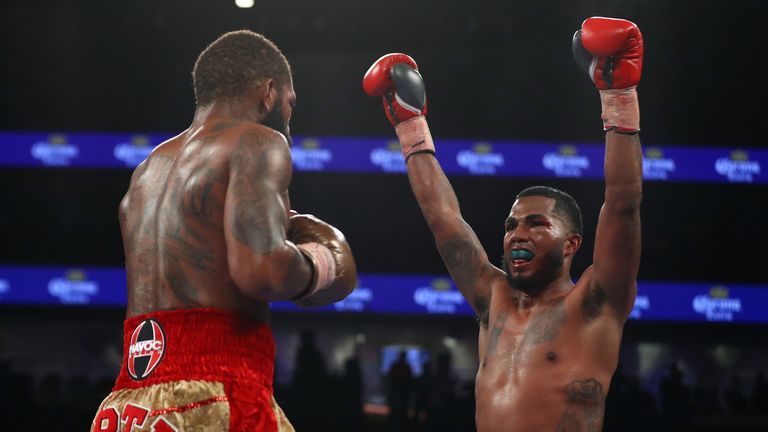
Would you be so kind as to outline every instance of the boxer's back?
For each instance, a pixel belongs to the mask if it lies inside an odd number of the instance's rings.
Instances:
[[[239,291],[229,274],[223,224],[224,204],[228,183],[229,159],[236,140],[232,138],[243,124],[218,122],[195,127],[161,144],[134,173],[129,189],[120,206],[120,220],[126,258],[128,293],[127,317],[158,310],[210,307],[242,310],[264,321],[268,319],[268,304],[248,298]]]

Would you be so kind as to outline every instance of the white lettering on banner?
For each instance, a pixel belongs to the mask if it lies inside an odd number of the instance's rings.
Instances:
[[[374,148],[370,154],[370,161],[375,165],[381,167],[384,172],[406,172],[406,167],[404,157],[398,146],[396,150],[385,148]]]
[[[579,177],[582,175],[582,171],[588,169],[590,165],[588,157],[576,155],[567,155],[551,152],[545,154],[542,159],[542,164],[544,168],[553,172],[558,177]]]
[[[348,296],[344,299],[334,303],[334,308],[338,311],[349,311],[360,312],[365,310],[365,306],[373,301],[373,291],[369,288],[358,287]]]
[[[48,285],[48,291],[52,296],[57,297],[65,304],[87,304],[92,296],[98,294],[99,289],[98,285],[95,281],[81,280],[72,280],[64,278],[53,278]]]
[[[420,287],[414,291],[414,299],[415,303],[426,308],[429,313],[455,313],[458,306],[464,302],[462,294],[458,291],[453,290],[439,291],[429,287]]]
[[[153,149],[153,147],[146,145],[136,145],[138,144],[124,142],[116,145],[113,152],[115,158],[125,163],[126,166],[131,167],[136,167],[149,156]]]
[[[79,148],[73,145],[67,144],[54,144],[47,142],[38,142],[33,144],[31,151],[32,156],[40,161],[47,166],[70,166],[71,160],[79,156]]]
[[[482,153],[472,150],[461,150],[457,156],[457,161],[458,165],[466,169],[471,173],[485,175],[495,174],[499,168],[504,166],[505,161],[503,155],[499,153]]]
[[[711,296],[702,294],[695,297],[693,301],[693,309],[697,312],[704,315],[708,321],[733,321],[735,314],[741,312],[742,304],[740,298],[712,298]]]
[[[760,174],[761,168],[758,161],[744,160],[734,160],[730,158],[718,158],[715,164],[715,168],[718,174],[725,176],[732,182],[752,183],[754,175]]]
[[[326,164],[330,163],[333,159],[333,155],[330,150],[321,148],[309,148],[295,147],[291,150],[293,162],[298,169],[310,171],[316,171],[323,170]]]
[[[644,295],[638,295],[635,300],[630,316],[631,319],[640,319],[642,316],[642,312],[650,309],[650,300],[648,296]]]
[[[668,175],[676,170],[676,165],[674,159],[664,158],[643,158],[643,178],[650,180],[668,180]]]

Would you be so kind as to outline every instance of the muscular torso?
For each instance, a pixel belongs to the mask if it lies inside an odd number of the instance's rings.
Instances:
[[[224,203],[228,184],[229,160],[243,127],[254,126],[221,121],[211,122],[183,133],[158,146],[144,163],[137,168],[132,178],[130,187],[120,206],[120,218],[126,261],[128,292],[127,317],[158,310],[210,307],[243,311],[258,319],[266,322],[269,318],[268,305],[245,296],[239,291],[229,274],[223,225],[224,219]]]
[[[510,294],[510,289],[502,277],[494,280],[487,328],[481,325],[479,340],[480,365],[476,381],[476,421],[479,432],[502,431],[601,431],[604,402],[612,374],[617,365],[622,323],[614,314],[606,312],[605,297],[599,290],[590,289],[591,267],[570,291],[547,302],[527,306]]]

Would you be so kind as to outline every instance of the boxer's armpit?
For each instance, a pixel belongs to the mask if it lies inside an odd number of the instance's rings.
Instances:
[[[605,292],[600,286],[596,286],[589,289],[582,301],[581,308],[583,316],[587,321],[591,321],[599,316],[606,301],[607,297]]]

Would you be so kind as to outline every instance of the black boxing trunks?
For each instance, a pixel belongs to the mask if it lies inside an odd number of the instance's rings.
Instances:
[[[124,349],[122,366],[113,390],[102,403],[92,424],[91,431],[118,432],[227,431],[293,432],[293,428],[274,400],[272,382],[274,370],[275,346],[271,330],[268,326],[232,312],[214,309],[190,309],[156,312],[130,318],[124,321]]]

